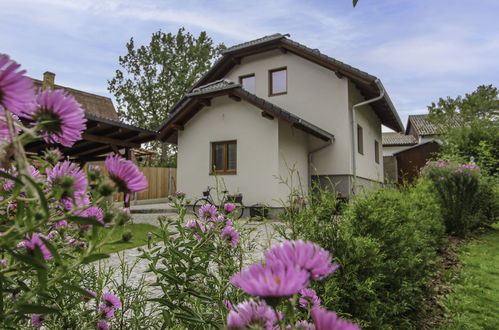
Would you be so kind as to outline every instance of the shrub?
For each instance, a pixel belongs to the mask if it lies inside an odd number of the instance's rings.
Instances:
[[[479,183],[479,187],[477,195],[477,215],[478,225],[490,225],[498,221],[499,221],[499,177],[481,176]]]
[[[423,176],[432,182],[439,201],[447,233],[453,235],[466,236],[477,223],[477,219],[476,212],[478,208],[478,203],[480,172],[477,165],[460,164],[450,161],[441,160],[437,162],[429,162],[422,170]]]
[[[341,315],[346,316],[358,323],[364,328],[402,328],[412,327],[413,319],[426,292],[425,288],[434,269],[435,256],[438,248],[442,241],[444,229],[441,218],[439,207],[432,193],[428,182],[420,182],[417,186],[401,191],[393,189],[381,189],[365,195],[358,196],[347,207],[341,219],[307,217],[313,210],[303,210],[303,217],[297,217],[295,226],[300,229],[303,238],[317,243],[333,253],[335,260],[340,266],[339,270],[325,280],[313,286],[322,297],[324,306],[329,309],[335,308]]]

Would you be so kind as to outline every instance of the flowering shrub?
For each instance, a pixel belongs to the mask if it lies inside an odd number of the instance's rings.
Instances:
[[[475,224],[477,220],[475,215],[477,211],[480,174],[480,170],[478,166],[471,164],[459,164],[452,161],[440,160],[436,162],[428,162],[421,171],[424,177],[431,180],[441,205],[441,209],[447,232],[454,235],[466,236]]]
[[[337,269],[338,265],[332,262],[329,252],[314,243],[299,241],[288,241],[274,246],[265,252],[265,263],[256,263],[232,276],[231,283],[248,294],[257,297],[256,301],[251,299],[232,307],[227,317],[227,329],[245,329],[259,326],[268,329],[293,329],[360,329],[357,325],[346,320],[339,319],[336,314],[320,307],[320,300],[317,296],[315,291],[308,287],[312,280],[322,280]],[[307,320],[311,316],[312,320]]]
[[[30,79],[24,76],[25,71],[18,71],[19,65],[0,53],[0,153],[1,159],[0,186],[0,323],[7,328],[16,328],[29,321],[34,328],[46,325],[50,328],[108,328],[107,322],[121,307],[120,299],[110,292],[105,292],[102,286],[97,289],[86,282],[86,265],[109,256],[98,251],[109,240],[117,223],[123,225],[126,215],[103,201],[114,192],[115,187],[109,185],[101,173],[94,170],[85,171],[70,160],[61,161],[61,153],[57,150],[47,150],[43,157],[32,156],[29,160],[22,144],[42,139],[49,143],[71,146],[80,139],[85,126],[84,112],[74,98],[60,90],[34,91]],[[113,157],[113,165],[107,169],[126,184],[116,187],[127,194],[131,189],[145,188],[137,169],[123,160]],[[89,182],[93,183],[97,188],[89,191]]]

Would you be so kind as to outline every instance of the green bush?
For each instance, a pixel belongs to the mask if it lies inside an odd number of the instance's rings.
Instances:
[[[332,252],[336,260],[340,265],[340,269],[324,281],[313,285],[322,298],[324,307],[336,309],[340,315],[348,317],[368,329],[401,328],[412,328],[415,316],[426,293],[425,288],[434,269],[435,255],[444,235],[444,227],[441,219],[439,206],[432,193],[428,182],[420,182],[417,186],[401,191],[394,189],[381,189],[366,195],[358,196],[349,204],[342,218],[310,217],[314,212],[311,208],[325,206],[312,204],[296,220],[295,226],[300,230],[302,238],[313,241]]]
[[[477,213],[478,225],[490,225],[494,223],[499,221],[499,177],[481,176],[479,183],[479,187],[477,197]]]
[[[460,164],[450,161],[441,160],[437,162],[429,162],[422,171],[424,177],[430,179],[437,194],[447,233],[453,235],[466,236],[478,222],[477,213],[478,208],[479,186],[480,174],[478,166],[469,164]]]

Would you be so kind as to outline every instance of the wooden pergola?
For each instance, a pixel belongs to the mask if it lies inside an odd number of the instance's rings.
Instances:
[[[85,112],[85,117],[87,120],[87,127],[82,136],[82,140],[78,141],[71,147],[62,147],[59,145],[46,143],[43,139],[26,145],[26,151],[30,153],[38,154],[47,148],[56,147],[66,156],[83,165],[88,162],[105,160],[106,155],[112,153],[119,154],[130,160],[131,155],[131,149],[140,148],[141,144],[155,140],[159,136],[157,132],[148,130],[113,120],[99,117]]]

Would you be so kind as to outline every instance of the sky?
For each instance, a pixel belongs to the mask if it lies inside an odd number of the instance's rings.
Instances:
[[[387,90],[404,124],[409,114],[426,113],[428,105],[442,97],[462,95],[473,91],[480,84],[499,85],[499,0],[360,0],[356,8],[352,7],[352,0],[260,0],[245,1],[213,0],[208,1],[194,0],[173,1],[167,0],[0,0],[0,53],[5,53],[21,64],[31,77],[41,79],[44,71],[56,72],[56,84],[106,96],[111,96],[107,90],[107,82],[119,68],[118,57],[126,54],[125,44],[133,37],[136,44],[147,44],[154,31],[175,32],[181,27],[196,35],[205,30],[215,42],[229,46],[275,33],[289,33],[292,39],[380,78]]]

